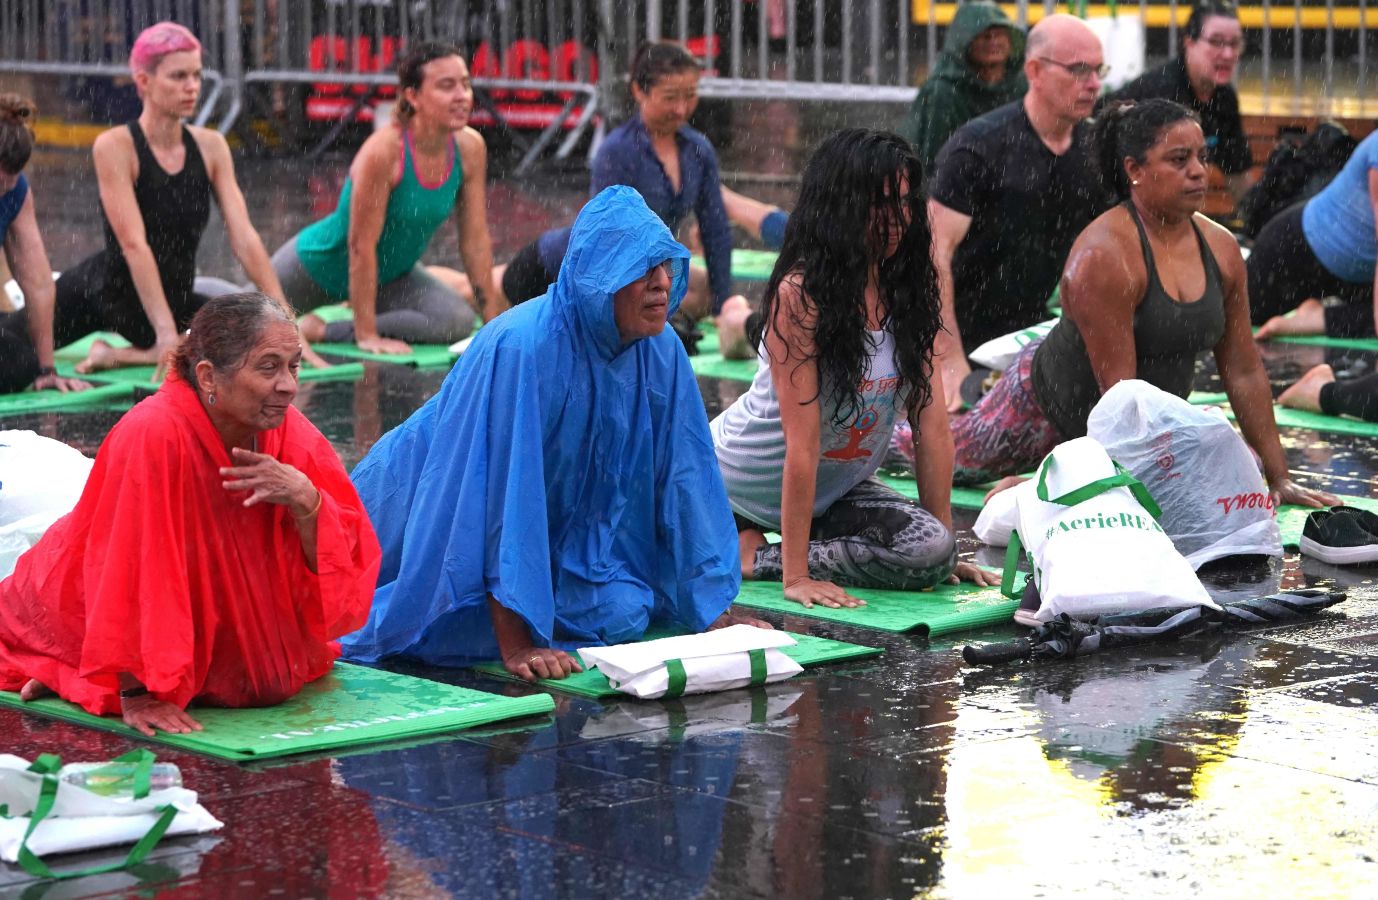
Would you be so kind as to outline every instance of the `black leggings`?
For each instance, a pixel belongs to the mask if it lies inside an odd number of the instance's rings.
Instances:
[[[946,527],[919,505],[872,478],[856,486],[812,521],[808,558],[810,577],[845,586],[913,591],[929,588],[946,579],[956,565],[956,540]],[[765,544],[756,551],[753,578],[765,581],[781,581],[783,576],[781,544]],[[762,528],[738,516],[738,529]]]
[[[1343,303],[1325,308],[1325,333],[1332,337],[1374,337],[1372,282],[1354,283],[1339,279],[1321,264],[1307,242],[1302,227],[1304,201],[1290,207],[1270,220],[1258,236],[1247,263],[1248,289],[1252,321],[1257,325],[1274,316],[1286,314],[1309,298],[1338,297]]]
[[[1378,372],[1359,378],[1333,382],[1322,386],[1319,397],[1319,402],[1322,412],[1328,415],[1346,415],[1372,422],[1378,422]]]
[[[535,241],[520,250],[507,266],[502,277],[502,290],[509,303],[514,306],[544,294],[549,286],[557,280],[558,272],[550,273],[541,260],[539,249],[539,242]]]

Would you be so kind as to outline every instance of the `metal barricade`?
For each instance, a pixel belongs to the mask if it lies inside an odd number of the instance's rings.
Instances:
[[[202,126],[211,120],[222,97],[234,93],[224,72],[225,51],[238,49],[238,31],[224,32],[226,4],[237,7],[239,0],[0,0],[0,69],[11,73],[127,78],[129,50],[140,31],[158,21],[173,20],[190,28],[203,43],[203,79],[206,86],[194,122]]]
[[[504,122],[509,114],[544,123],[540,134],[527,151],[517,171],[525,171],[563,130],[568,132],[555,153],[562,158],[570,154],[599,111],[598,60],[590,45],[598,31],[591,6],[580,0],[254,0],[251,19],[241,26],[244,42],[242,83],[307,84],[315,87],[307,102],[342,123],[369,115],[373,101],[395,96],[395,63],[409,45],[422,40],[443,40],[456,44],[468,58],[476,89],[476,120]]]

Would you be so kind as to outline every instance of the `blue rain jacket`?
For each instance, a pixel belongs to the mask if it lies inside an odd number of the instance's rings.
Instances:
[[[486,325],[432,399],[377,444],[352,474],[385,553],[367,625],[343,640],[346,656],[366,662],[400,654],[443,666],[499,658],[486,595],[523,617],[536,645],[568,648],[637,640],[652,623],[700,632],[729,607],[741,583],[736,529],[718,469],[701,396],[681,342],[671,329],[624,346],[614,323],[613,293],[664,260],[672,263],[671,314],[686,294],[688,253],[631,187],[615,186],[600,192],[579,214],[558,280],[546,293]]]

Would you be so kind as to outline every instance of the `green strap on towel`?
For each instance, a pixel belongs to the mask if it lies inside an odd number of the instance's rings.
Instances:
[[[668,678],[668,688],[660,699],[675,699],[683,696],[687,683],[686,671],[681,659],[675,658],[665,661]],[[747,650],[750,664],[750,686],[758,686],[766,683],[767,669],[764,649]]]
[[[177,814],[177,809],[170,804],[158,807],[159,817],[122,861],[69,872],[55,873],[28,848],[28,841],[40,823],[51,814],[59,787],[58,772],[61,767],[61,758],[52,754],[42,754],[27,770],[43,776],[39,798],[30,816],[30,822],[18,852],[18,863],[30,874],[40,878],[63,880],[111,872],[131,868],[140,864],[161,840]],[[134,799],[143,799],[149,792],[154,754],[145,749],[137,749],[112,760],[113,763],[132,763],[136,765],[135,776]]]

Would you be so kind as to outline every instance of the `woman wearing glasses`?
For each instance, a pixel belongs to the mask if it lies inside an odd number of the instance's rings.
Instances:
[[[1229,0],[1204,0],[1193,8],[1185,27],[1180,55],[1161,66],[1145,73],[1108,97],[1106,102],[1124,100],[1169,99],[1191,109],[1200,120],[1210,161],[1227,176],[1231,194],[1237,201],[1246,188],[1243,177],[1253,163],[1249,142],[1242,125],[1238,97],[1232,82],[1244,45],[1244,39],[1235,4]]]

